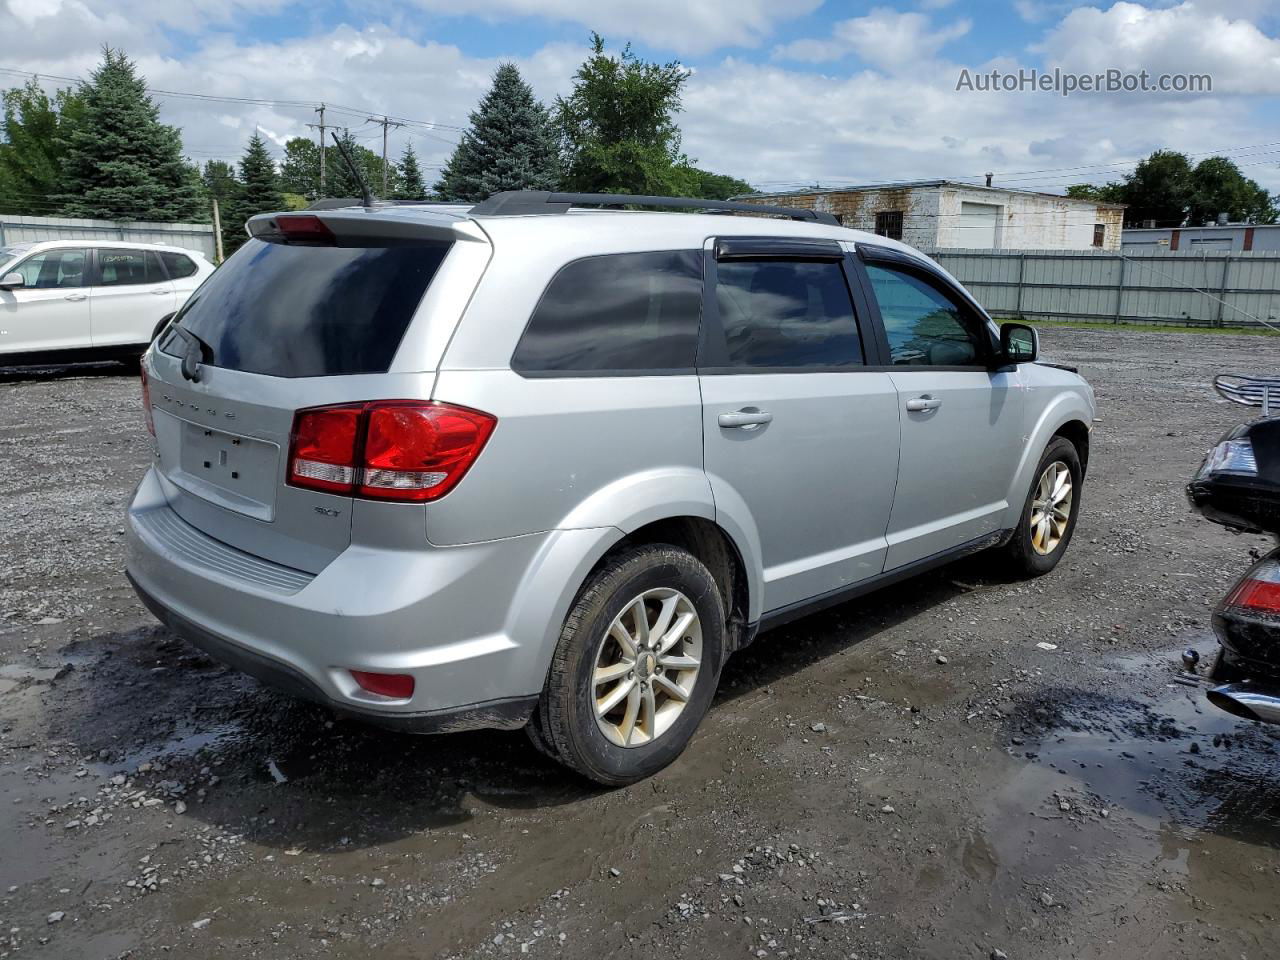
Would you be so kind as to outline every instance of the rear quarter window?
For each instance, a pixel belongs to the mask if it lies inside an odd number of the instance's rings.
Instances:
[[[196,273],[198,268],[192,259],[182,254],[162,251],[159,255],[164,265],[170,279],[180,279],[188,277]]]
[[[574,261],[562,268],[551,281],[529,321],[512,358],[512,369],[525,374],[559,375],[671,373],[694,369],[702,295],[702,251],[690,250],[602,255]]]
[[[288,245],[251,239],[210,276],[177,315],[177,322],[203,340],[212,354],[211,365],[245,372],[282,377],[312,377],[387,372],[413,315],[452,244],[428,242],[390,246],[334,246]],[[182,356],[182,338],[171,335],[162,346],[166,353]]]

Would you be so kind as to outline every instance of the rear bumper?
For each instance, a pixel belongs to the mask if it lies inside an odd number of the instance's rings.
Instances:
[[[424,539],[421,550],[385,550],[354,543],[314,576],[271,564],[221,543],[189,525],[171,510],[153,471],[141,481],[127,517],[128,577],[146,606],[175,632],[214,657],[284,691],[381,724],[430,731],[520,726],[527,720],[541,692],[566,600],[547,594],[548,576],[571,596],[572,575],[560,558],[585,555],[590,531],[559,531],[456,547],[434,547]],[[414,675],[413,697],[398,701],[361,690],[349,672],[353,670]]]
[[[537,703],[537,695],[464,705],[435,711],[392,713],[362,707],[332,698],[304,673],[291,665],[264,655],[213,633],[165,606],[127,574],[129,580],[144,605],[169,629],[213,658],[274,688],[298,698],[328,706],[338,713],[392,729],[416,733],[443,733],[482,728],[518,728],[526,723]]]

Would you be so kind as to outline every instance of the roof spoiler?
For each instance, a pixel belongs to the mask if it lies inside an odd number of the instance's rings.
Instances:
[[[572,206],[637,206],[678,209],[697,209],[731,212],[745,212],[785,217],[790,219],[839,226],[839,222],[832,213],[796,207],[757,204],[748,202],[713,200],[699,198],[616,194],[572,193],[537,191],[508,191],[494,194],[470,209],[471,216],[553,215],[566,213]]]

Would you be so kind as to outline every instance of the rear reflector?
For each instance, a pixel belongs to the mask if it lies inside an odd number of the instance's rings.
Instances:
[[[497,422],[490,414],[448,404],[418,401],[390,400],[300,410],[295,416],[288,471],[290,485],[373,499],[421,502],[438,499],[454,488],[482,451]]]
[[[1239,581],[1223,603],[1227,607],[1234,607],[1280,615],[1280,563],[1274,560],[1267,559],[1256,565]]]
[[[414,676],[405,674],[385,674],[351,670],[350,673],[360,688],[368,692],[395,699],[408,699],[412,697],[415,687]]]

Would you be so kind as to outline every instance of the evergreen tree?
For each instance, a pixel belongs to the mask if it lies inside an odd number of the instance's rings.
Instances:
[[[198,210],[198,183],[182,156],[179,130],[159,123],[157,107],[145,92],[145,80],[136,73],[135,66],[122,51],[105,48],[103,62],[79,91],[85,105],[66,132],[59,201],[64,215],[75,217],[169,221],[187,220],[205,212]]]
[[[680,132],[673,117],[682,108],[681,91],[690,73],[676,61],[665,64],[644,62],[627,45],[617,57],[605,55],[603,38],[592,34],[592,52],[576,73],[570,95],[556,100],[556,117],[562,142],[565,188],[577,191],[663,195],[686,193],[696,187],[688,162],[680,150]]]
[[[62,136],[83,108],[82,100],[71,90],[58,90],[51,99],[33,78],[23,86],[3,92],[3,120],[0,147],[0,212],[21,215],[47,216],[55,213],[64,151]]]
[[[233,201],[227,204],[222,214],[224,254],[228,256],[247,240],[245,222],[256,214],[281,210],[284,204],[273,159],[260,135],[255,131],[248,143],[239,165],[238,185]]]
[[[554,190],[558,186],[559,174],[554,132],[548,111],[536,98],[514,64],[504,62],[496,71],[491,88],[470,117],[470,125],[445,167],[434,191],[446,200],[480,201],[497,192],[511,190]]]
[[[232,244],[239,245],[235,234],[244,232],[235,222],[241,186],[237,178],[234,166],[222,160],[210,160],[205,163],[201,176],[202,191],[206,199],[210,201],[216,199],[218,203],[224,256],[233,248]]]
[[[416,155],[411,145],[407,144],[398,165],[399,181],[399,189],[395,195],[397,199],[414,200],[427,200],[425,187]]]

